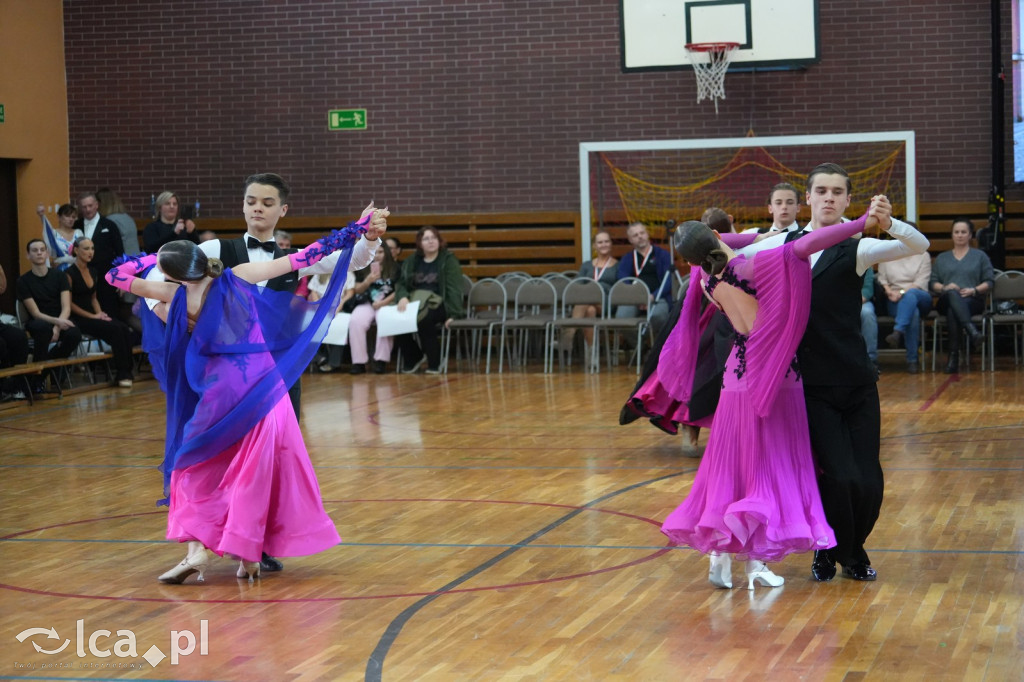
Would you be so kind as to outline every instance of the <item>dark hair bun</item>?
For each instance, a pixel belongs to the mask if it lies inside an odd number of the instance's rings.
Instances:
[[[713,249],[708,254],[701,266],[710,275],[714,276],[721,272],[725,267],[728,261],[727,254],[721,249]]]

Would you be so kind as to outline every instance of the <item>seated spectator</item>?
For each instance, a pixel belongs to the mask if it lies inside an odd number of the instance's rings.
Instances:
[[[336,371],[342,363],[342,345],[324,343],[311,364],[317,372],[330,373]],[[328,285],[331,275],[326,273],[313,276],[309,278],[307,300],[314,302],[320,300]],[[338,308],[334,313],[341,312],[354,295],[355,277],[354,273],[349,270]]]
[[[24,330],[19,327],[0,321],[0,368],[10,367],[27,362],[28,352],[28,339]],[[16,378],[11,377],[0,382],[0,400],[4,401],[16,399],[25,399],[24,395],[20,389]],[[7,288],[6,274],[0,266],[0,294],[4,293]]]
[[[612,256],[612,240],[609,232],[602,230],[595,233],[593,243],[596,256],[589,261],[584,262],[579,271],[578,277],[592,279],[598,282],[605,291],[606,296],[617,279],[617,267],[618,260]],[[572,318],[579,318],[597,317],[601,315],[600,306],[590,305],[577,305],[573,307]],[[562,337],[561,349],[569,349],[573,345],[577,329],[566,329]],[[585,341],[584,354],[588,363],[590,359],[589,346],[593,344],[593,329],[587,328],[582,330]]]
[[[24,326],[33,343],[33,361],[71,357],[81,341],[81,332],[70,319],[71,307],[71,294],[68,279],[61,273],[49,267],[48,262],[49,253],[45,243],[41,239],[30,240],[27,246],[28,257],[32,267],[17,280],[17,296],[24,306],[29,316]],[[43,392],[43,379],[33,387],[34,392]],[[51,352],[49,347],[52,342],[57,344]]]
[[[179,199],[175,193],[168,191],[163,191],[157,197],[155,203],[158,219],[146,225],[143,231],[143,248],[148,253],[156,253],[160,247],[169,242],[184,239],[199,244],[199,237],[196,231],[196,225],[190,216],[182,216]]]
[[[201,243],[213,240],[218,238],[216,232],[212,230],[205,230],[199,233],[199,242]]]
[[[74,262],[73,245],[77,238],[83,236],[83,231],[74,227],[78,217],[78,212],[74,205],[68,203],[60,206],[57,212],[58,224],[56,228],[51,225],[45,213],[45,207],[41,205],[37,206],[37,213],[42,220],[43,239],[51,255],[52,267],[58,271],[64,271]]]
[[[80,195],[78,202],[78,211],[79,217],[75,224],[76,229],[81,229],[84,236],[92,240],[94,248],[93,266],[101,273],[105,273],[113,267],[113,261],[125,253],[120,231],[116,223],[102,215],[99,210],[99,202],[94,192],[87,192]],[[97,285],[97,295],[102,309],[113,318],[117,318],[121,313],[121,292],[107,283],[106,278],[101,278]]]
[[[973,348],[978,348],[982,342],[982,333],[971,323],[971,317],[983,311],[987,294],[994,285],[993,269],[990,259],[983,251],[970,247],[970,241],[974,233],[973,222],[965,218],[954,219],[952,227],[953,249],[939,255],[934,261],[929,282],[929,290],[938,297],[936,309],[940,315],[945,315],[948,328],[949,354],[945,372],[949,374],[957,373],[959,364],[959,348],[961,331],[967,331]]]
[[[400,263],[400,258],[402,251],[402,247],[400,241],[394,237],[389,237],[384,240],[387,247],[391,254],[392,258],[396,264]]]
[[[665,276],[672,270],[671,257],[667,251],[651,244],[646,225],[637,221],[627,228],[627,237],[633,249],[625,254],[618,264],[617,279],[636,277],[644,281],[650,291],[650,324],[652,336],[656,338],[667,321],[671,302],[672,288]],[[638,317],[642,311],[636,306],[619,306],[615,312],[615,317]]]
[[[868,356],[876,372],[879,371],[877,351],[878,326],[876,310],[873,302],[875,285],[874,271],[869,267],[862,277],[862,287],[861,291],[862,305],[860,315],[862,335],[865,341]]]
[[[447,249],[446,244],[436,227],[423,225],[418,231],[416,237],[416,252],[403,262],[395,293],[398,299],[397,308],[403,313],[411,300],[420,301],[417,324],[419,341],[419,346],[411,333],[400,335],[395,340],[401,352],[404,373],[415,373],[426,361],[428,374],[438,374],[440,370],[440,359],[441,351],[439,339],[440,327],[449,325],[450,320],[464,316],[461,265],[455,256]]]
[[[352,314],[349,326],[349,345],[352,358],[351,374],[364,374],[369,359],[367,337],[370,326],[375,322],[377,311],[393,302],[395,295],[395,280],[398,274],[398,269],[388,248],[378,248],[366,275],[361,284],[354,287]],[[373,372],[377,374],[384,374],[392,351],[393,339],[389,336],[382,337],[378,336],[375,343]]]
[[[286,252],[292,248],[292,238],[289,232],[282,230],[274,230],[274,238],[279,248]]]
[[[71,289],[71,320],[83,333],[102,340],[111,347],[116,371],[116,381],[120,387],[129,388],[133,385],[132,330],[126,323],[113,319],[100,308],[96,292],[97,282],[101,275],[90,264],[94,255],[94,248],[91,240],[83,237],[75,242],[76,262],[65,273]]]
[[[885,293],[888,314],[895,318],[894,331],[886,337],[886,343],[891,348],[897,348],[903,343],[906,348],[907,371],[912,374],[919,372],[920,320],[928,314],[932,306],[932,297],[928,290],[932,267],[930,255],[926,252],[891,261],[878,264],[878,280]]]

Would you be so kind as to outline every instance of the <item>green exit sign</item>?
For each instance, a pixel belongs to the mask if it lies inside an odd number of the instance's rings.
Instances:
[[[0,123],[4,123],[5,117],[4,105],[0,103]]]
[[[367,128],[367,113],[366,109],[347,109],[345,110],[333,110],[329,111],[328,118],[329,130],[363,130]]]

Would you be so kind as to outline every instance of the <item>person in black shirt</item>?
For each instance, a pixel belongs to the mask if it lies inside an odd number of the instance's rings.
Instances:
[[[70,321],[71,303],[71,294],[69,281],[63,274],[50,268],[48,264],[49,253],[45,242],[39,239],[33,239],[27,245],[28,258],[33,267],[17,280],[17,296],[24,306],[30,318],[25,321],[25,328],[33,342],[33,360],[39,361],[69,357],[77,348],[81,340],[81,331]],[[48,349],[51,343],[57,343],[53,350]]]

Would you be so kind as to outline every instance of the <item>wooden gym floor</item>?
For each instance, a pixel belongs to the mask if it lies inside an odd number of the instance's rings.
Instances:
[[[1006,358],[996,373],[975,370],[958,376],[902,373],[902,363],[884,366],[881,381],[886,496],[881,518],[868,544],[880,581],[812,583],[807,554],[774,565],[786,586],[747,591],[737,566],[736,589],[716,591],[707,582],[707,560],[688,549],[668,547],[658,524],[686,495],[699,459],[683,455],[679,441],[644,423],[618,427],[617,411],[636,378],[627,367],[591,376],[576,369],[547,375],[531,370],[487,375],[466,369],[446,376],[305,375],[302,423],[325,501],[345,543],[314,557],[285,559],[285,572],[266,575],[253,586],[234,577],[235,563],[222,559],[201,584],[161,585],[155,577],[184,557],[184,547],[164,542],[165,512],[159,509],[163,395],[154,381],[138,381],[132,390],[100,389],[0,411],[0,679],[369,680],[1019,680],[1024,678],[1024,455],[1021,451],[1024,375]],[[156,652],[169,657],[151,665],[141,655]]]

